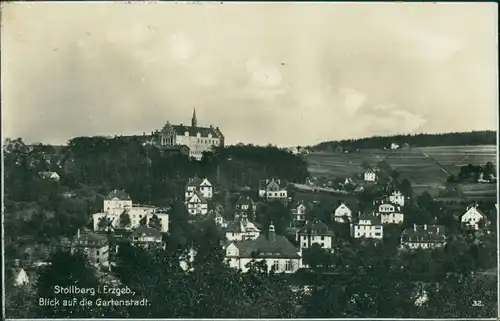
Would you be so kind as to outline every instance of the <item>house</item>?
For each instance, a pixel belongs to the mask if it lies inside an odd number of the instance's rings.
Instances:
[[[352,219],[352,212],[350,208],[344,203],[342,202],[333,212],[333,221],[335,222],[342,223],[346,223],[351,221]]]
[[[30,282],[30,278],[26,270],[20,267],[17,267],[13,269],[14,281],[14,286],[19,287],[27,284]]]
[[[286,200],[288,197],[287,190],[285,182],[279,179],[267,179],[259,181],[259,197],[264,198],[268,200]]]
[[[129,194],[122,190],[117,190],[115,189],[106,196],[104,200],[104,211],[109,214],[113,214],[117,213],[120,214],[125,210],[123,209],[131,208],[133,204]]]
[[[60,179],[60,175],[58,173],[54,172],[47,171],[45,172],[40,172],[40,176],[45,179],[56,181],[59,181]]]
[[[193,195],[186,201],[186,204],[188,212],[192,215],[204,215],[208,213],[208,203],[206,199],[202,196],[200,192],[196,191],[195,191]]]
[[[254,212],[255,212],[255,206],[254,202],[251,197],[241,195],[243,196],[239,196],[235,204],[235,208],[236,212],[247,212],[250,210]]]
[[[158,230],[154,228],[145,226],[139,226],[132,232],[131,237],[131,245],[138,246],[146,248],[154,248],[152,247],[161,248],[165,247],[163,240],[162,233]]]
[[[191,179],[190,179],[187,185],[186,184],[185,195],[185,199],[187,200],[191,198],[194,194],[195,192],[199,192],[203,197],[204,198],[208,200],[212,198],[213,194],[213,187],[209,180],[205,178],[201,179],[196,177]]]
[[[255,240],[235,241],[231,242],[225,248],[225,255],[230,267],[239,269],[243,272],[247,272],[249,268],[248,265],[254,259],[258,262],[265,262],[269,272],[273,270],[278,273],[294,273],[301,267],[301,255],[297,248],[285,237],[281,235],[276,235],[274,225],[270,224],[268,233],[262,234]]]
[[[101,268],[105,268],[109,267],[109,245],[108,238],[104,235],[96,234],[98,233],[88,232],[81,233],[78,229],[78,233],[71,246],[71,250],[74,251],[80,250],[84,252],[87,256],[92,264],[96,267]]]
[[[383,225],[377,217],[373,215],[363,214],[358,219],[356,223],[351,224],[351,236],[355,238],[361,238],[382,239],[383,237]]]
[[[421,226],[415,225],[413,228],[409,228],[403,231],[401,237],[401,247],[408,249],[431,249],[443,247],[446,243],[445,227],[440,225],[425,225]]]
[[[391,143],[390,149],[393,150],[399,149],[400,147],[399,145],[395,143]]]
[[[305,222],[306,220],[306,216],[311,209],[311,205],[303,201],[296,201],[292,203],[290,207],[290,211],[292,215],[292,220],[296,222]]]
[[[169,216],[168,211],[157,208],[157,207],[145,205],[133,204],[131,198],[125,191],[114,190],[105,197],[103,207],[104,211],[100,213],[96,213],[92,215],[94,231],[115,229],[119,228],[131,230],[137,228],[140,224],[141,220],[145,220],[148,222],[155,216],[159,218],[161,222],[161,232],[164,233],[168,232],[169,228]],[[103,219],[107,222],[104,229],[102,224]]]
[[[380,220],[383,225],[388,224],[402,224],[404,221],[404,214],[399,212],[390,212],[388,213],[378,213],[379,217],[380,215]]]
[[[400,207],[391,203],[387,202],[382,202],[382,203],[378,205],[377,210],[378,208],[378,213],[389,213],[400,212]]]
[[[328,249],[333,249],[333,242],[332,244],[333,237],[333,233],[323,222],[319,221],[313,222],[308,222],[303,228],[298,231],[296,235],[296,239],[299,243],[300,250],[311,248],[310,247],[314,244],[318,244],[321,248]]]
[[[375,182],[377,178],[377,175],[373,169],[370,168],[366,170],[364,174],[364,181],[367,182]]]
[[[217,226],[219,226],[223,228],[226,228],[228,224],[224,218],[220,213],[221,212],[216,212],[214,216],[214,220]]]
[[[167,122],[162,129],[152,132],[150,136],[144,136],[145,141],[151,140],[154,145],[173,147],[180,146],[186,146],[188,149],[188,156],[196,160],[201,160],[203,156],[204,152],[210,152],[219,147],[224,147],[224,143],[225,137],[220,129],[211,125],[208,127],[202,127],[198,126],[196,112],[194,109],[190,127],[182,124],[178,125],[173,125]]]
[[[468,229],[478,230],[485,226],[489,223],[487,218],[478,208],[477,204],[473,204],[475,205],[469,206],[467,207],[466,211],[461,217],[461,222],[464,227]]]
[[[392,194],[388,197],[388,201],[393,204],[398,205],[402,207],[404,207],[405,203],[405,197],[400,191],[396,190],[392,192]]]
[[[242,213],[242,216],[234,221],[230,222],[227,226],[224,231],[226,238],[231,241],[253,240],[260,236],[260,231],[255,225],[255,224],[249,221],[246,213]]]

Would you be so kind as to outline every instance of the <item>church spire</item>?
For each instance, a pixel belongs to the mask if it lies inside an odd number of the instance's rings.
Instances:
[[[194,108],[193,112],[192,121],[192,127],[196,127],[197,126],[197,122],[196,111]]]

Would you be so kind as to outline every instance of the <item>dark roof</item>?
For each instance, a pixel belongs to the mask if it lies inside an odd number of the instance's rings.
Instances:
[[[250,196],[239,196],[235,204],[235,206],[242,206],[244,205],[253,206],[254,203]]]
[[[195,127],[191,126],[179,125],[172,125],[168,123],[162,128],[161,132],[167,132],[171,130],[177,135],[181,135],[181,136],[185,135],[186,130],[189,134],[189,136],[197,136],[198,132],[201,136],[199,137],[208,138],[210,133],[212,136],[212,138],[222,138],[224,137],[222,133],[218,127],[201,127],[197,126]]]
[[[241,232],[241,226],[242,224],[244,219],[243,218],[239,218],[239,219],[229,222],[225,229],[224,228],[224,232]],[[247,220],[247,222],[254,224],[257,230],[258,229],[256,225],[254,223]]]
[[[371,225],[382,225],[381,222],[377,216],[367,214],[363,214],[359,216],[358,221],[358,225],[360,220],[366,220],[370,221]]]
[[[121,200],[128,200],[132,199],[130,197],[125,191],[121,190],[117,190],[115,189],[108,194],[105,199],[108,200],[112,200],[113,198],[117,198]]]
[[[190,178],[187,184],[187,186],[192,187],[196,187],[200,186],[203,180],[202,179],[198,177],[193,177],[195,178]]]
[[[290,208],[295,209],[299,207],[300,205],[304,205],[308,210],[311,210],[313,208],[313,204],[310,202],[309,202],[302,200],[295,200],[291,203]]]
[[[274,241],[269,240],[263,233],[256,240],[248,240],[232,243],[240,250],[239,257],[252,258],[255,256],[257,258],[267,257],[272,258],[287,258],[291,259],[300,258],[296,248],[290,242],[287,238],[281,235],[275,235]]]
[[[402,233],[402,238],[403,242],[418,243],[442,243],[446,241],[446,231],[445,226],[439,225],[417,225],[412,228],[405,229]]]
[[[278,184],[279,188],[283,189],[286,188],[287,184],[282,180],[281,180],[278,178],[271,178],[273,179],[269,179],[261,180],[259,182],[259,190],[267,190],[268,186],[272,183],[274,182]]]
[[[152,236],[154,237],[161,238],[162,236],[161,232],[154,228],[149,227],[145,226],[139,226],[132,232],[132,236]]]
[[[329,230],[328,226],[321,221],[317,221],[315,222],[311,222],[307,223],[304,227],[300,229],[298,233],[302,235],[310,235],[308,234],[315,235],[320,235],[320,236],[324,235],[329,236],[333,236],[333,232]]]
[[[81,233],[80,236],[75,239],[74,245],[80,247],[100,247],[105,246],[108,242],[108,238],[104,235],[100,235],[96,233]]]

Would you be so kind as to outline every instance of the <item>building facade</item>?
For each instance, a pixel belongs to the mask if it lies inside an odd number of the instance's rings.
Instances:
[[[365,171],[364,176],[364,181],[367,182],[375,182],[377,178],[377,175],[373,169],[369,169]]]
[[[178,125],[173,125],[167,122],[162,129],[152,133],[156,144],[160,146],[179,146],[183,145],[188,147],[189,156],[197,160],[201,160],[204,152],[209,152],[214,150],[214,147],[224,147],[224,136],[219,128],[211,125],[208,127],[199,127],[197,120],[196,111],[194,109],[190,127],[182,124]]]
[[[389,202],[396,205],[403,207],[404,207],[405,203],[405,198],[403,194],[399,191],[393,191],[391,195],[389,197]]]
[[[268,235],[262,234],[255,240],[235,241],[231,242],[225,248],[226,259],[230,267],[241,270],[246,273],[249,269],[248,264],[254,259],[258,262],[265,261],[269,273],[272,270],[278,273],[295,273],[301,266],[301,258],[300,251],[296,248],[283,236],[275,234],[274,226],[270,224]]]
[[[208,213],[208,201],[203,197],[199,191],[195,191],[193,195],[186,201],[186,205],[188,212],[192,215],[204,215]]]
[[[287,190],[285,182],[279,179],[273,179],[268,179],[259,181],[259,197],[269,200],[288,200],[288,195]]]
[[[403,231],[401,235],[401,247],[407,249],[413,250],[416,249],[432,249],[444,247],[446,244],[446,234],[445,227],[440,225],[414,225],[414,228],[409,228]]]
[[[260,230],[255,226],[255,224],[249,221],[246,213],[242,213],[241,217],[234,221],[229,223],[228,224],[224,231],[227,240],[232,241],[254,240],[258,238],[260,234]]]
[[[356,238],[379,239],[383,239],[383,226],[379,219],[376,216],[364,214],[365,215],[361,215],[356,223],[351,224],[351,233],[352,237]]]
[[[187,200],[191,198],[195,193],[195,192],[199,192],[201,196],[205,199],[210,200],[213,196],[213,186],[211,182],[206,178],[201,179],[196,177],[189,180],[186,186],[185,193],[185,199]]]
[[[71,247],[71,251],[77,251],[79,250],[86,254],[91,264],[97,268],[109,268],[109,244],[108,240],[106,236],[91,232],[80,233],[78,229],[78,233]]]
[[[294,201],[290,207],[290,211],[292,215],[292,221],[297,222],[301,223],[306,221],[306,217],[311,209],[311,205],[303,201],[296,201],[295,203]]]
[[[333,214],[333,221],[339,223],[347,223],[351,221],[352,219],[352,212],[350,208],[344,203],[341,203],[338,207],[334,209]]]
[[[145,226],[139,226],[132,232],[131,237],[131,244],[135,246],[139,246],[145,248],[164,248],[165,246],[161,232],[154,228],[149,227]]]
[[[464,227],[468,229],[479,230],[487,225],[488,221],[485,215],[481,212],[476,204],[471,206],[467,207],[466,211],[461,217],[461,222]]]
[[[331,250],[333,247],[333,233],[324,223],[320,221],[306,223],[304,227],[297,232],[296,237],[300,249],[302,250],[310,248],[314,244],[318,244],[322,248]]]

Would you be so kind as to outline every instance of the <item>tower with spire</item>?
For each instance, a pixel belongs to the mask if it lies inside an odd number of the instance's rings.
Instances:
[[[193,109],[193,114],[191,123],[192,127],[197,127],[197,122],[196,111],[197,110]]]

